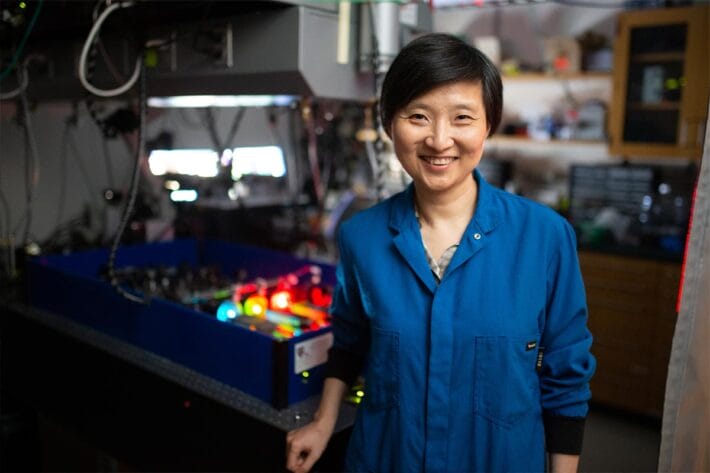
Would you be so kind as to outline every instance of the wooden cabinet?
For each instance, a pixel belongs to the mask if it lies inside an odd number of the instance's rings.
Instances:
[[[614,53],[614,88],[609,120],[610,152],[631,158],[646,156],[674,156],[698,159],[701,155],[707,117],[710,59],[708,32],[710,5],[630,11],[619,13]]]
[[[680,279],[680,263],[667,262],[581,251],[579,256],[587,294],[589,313],[589,327],[594,339],[592,351],[597,359],[597,370],[591,382],[592,401],[656,417],[662,415],[667,370],[676,318],[676,302]]]

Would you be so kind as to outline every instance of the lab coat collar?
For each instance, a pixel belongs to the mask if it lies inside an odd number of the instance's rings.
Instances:
[[[393,242],[400,253],[424,285],[432,292],[436,290],[437,282],[427,262],[419,229],[414,210],[414,187],[411,183],[403,192],[393,198],[389,221],[389,226],[393,233]],[[478,170],[474,170],[474,177],[478,185],[478,200],[474,215],[462,238],[461,243],[448,268],[447,273],[459,266],[467,260],[485,244],[485,240],[481,237],[494,230],[498,222],[498,213],[495,203],[494,189],[488,184]]]

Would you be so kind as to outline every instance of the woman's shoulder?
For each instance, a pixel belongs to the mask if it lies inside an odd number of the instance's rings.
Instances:
[[[547,224],[566,226],[568,223],[566,219],[553,208],[524,196],[513,194],[502,189],[492,188],[495,199],[502,209],[503,213],[507,214],[511,217],[530,217],[536,220],[540,220]]]
[[[554,248],[576,246],[576,238],[574,230],[565,217],[558,213],[555,209],[526,197],[513,194],[503,190],[495,189],[493,197],[497,211],[498,224],[505,228],[507,234],[530,242],[535,241],[544,246],[549,245]]]
[[[400,199],[404,198],[404,191],[392,196],[367,208],[358,211],[343,222],[343,226],[349,230],[361,229],[366,230],[373,225],[383,225],[386,227],[391,215],[392,206],[396,204]]]

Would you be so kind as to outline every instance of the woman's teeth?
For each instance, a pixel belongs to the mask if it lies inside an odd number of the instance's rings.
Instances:
[[[424,156],[423,159],[427,162],[432,165],[438,166],[442,166],[450,164],[455,158],[453,157],[434,157]]]

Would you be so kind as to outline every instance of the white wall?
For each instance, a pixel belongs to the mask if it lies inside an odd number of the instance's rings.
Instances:
[[[29,231],[30,239],[40,242],[49,237],[57,225],[78,216],[87,208],[93,209],[92,231],[99,232],[106,226],[114,228],[121,209],[108,209],[108,221],[104,219],[106,209],[102,196],[103,190],[109,187],[109,174],[100,132],[83,105],[78,105],[78,123],[71,130],[78,153],[69,146],[62,162],[62,144],[67,118],[73,114],[73,104],[48,102],[32,105],[31,118],[37,142],[39,169],[39,181],[33,197],[31,226]],[[17,124],[15,103],[3,100],[0,104],[0,190],[7,201],[10,211],[11,228],[16,240],[22,237],[26,207],[25,165],[26,161],[23,128]],[[151,139],[164,130],[173,133],[175,148],[213,147],[206,127],[200,123],[200,116],[195,109],[181,110],[150,110],[147,138]],[[234,145],[246,146],[277,143],[269,128],[264,109],[250,109],[246,113],[234,140]],[[108,141],[107,146],[115,187],[127,192],[135,155],[125,140],[120,137]],[[236,109],[222,109],[215,112],[217,128],[221,138],[225,139]],[[289,136],[285,117],[281,117],[277,129],[284,142],[286,153],[294,153],[293,147],[288,144]],[[0,205],[0,240],[7,236],[5,208]],[[156,196],[165,195],[160,186],[160,179],[153,179],[149,185]],[[170,213],[170,204],[161,203],[162,213]],[[66,187],[63,206],[61,202],[62,181]],[[119,104],[110,104],[109,108],[116,108]]]

